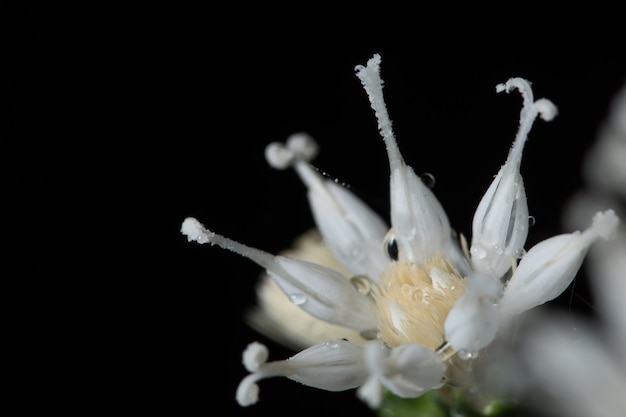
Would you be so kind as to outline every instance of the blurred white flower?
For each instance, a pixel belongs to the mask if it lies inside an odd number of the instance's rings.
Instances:
[[[544,393],[541,397],[541,404],[534,404],[559,416],[580,417],[619,417],[626,416],[626,293],[626,228],[621,224],[612,240],[599,243],[593,247],[585,264],[597,313],[595,317],[579,317],[568,314],[539,315],[536,319],[536,325],[526,331],[523,336],[522,354],[530,374],[530,383]],[[597,139],[584,162],[583,173],[588,187],[573,196],[564,213],[564,227],[578,227],[585,216],[602,208],[611,207],[623,218],[626,214],[626,84],[613,100],[609,116],[599,131]]]
[[[278,315],[272,288],[278,288],[293,305],[314,319],[309,323],[332,323],[333,340],[320,341],[315,338],[328,334],[324,326],[307,340],[305,350],[284,361],[267,362],[268,353],[265,347],[254,341],[244,353],[244,365],[250,373],[241,383],[236,398],[243,407],[258,401],[258,381],[267,377],[283,376],[310,386],[332,391],[358,388],[357,395],[373,407],[380,405],[383,389],[403,398],[414,398],[446,384],[462,384],[474,358],[496,338],[499,329],[506,326],[513,317],[557,297],[572,281],[590,247],[599,237],[607,238],[619,223],[613,211],[597,212],[584,231],[554,236],[525,251],[529,220],[525,191],[520,171],[523,148],[535,118],[550,120],[557,115],[557,108],[547,99],[534,100],[529,81],[515,77],[495,87],[497,92],[519,91],[523,98],[519,128],[508,157],[475,210],[470,244],[462,237],[457,241],[444,210],[430,188],[404,161],[396,142],[383,97],[379,55],[375,55],[365,66],[356,66],[356,74],[365,88],[387,151],[390,167],[390,225],[348,189],[321,175],[309,162],[317,154],[317,144],[307,134],[294,134],[285,144],[273,143],[266,148],[266,159],[276,169],[294,168],[307,188],[310,205],[321,239],[304,242],[322,257],[309,255],[308,260],[282,255],[275,256],[231,240],[208,230],[195,218],[185,218],[181,230],[190,240],[217,245],[249,258],[264,268],[274,287],[260,284],[261,311],[250,321],[273,337],[283,337],[285,332],[275,328],[297,318],[282,311]]]

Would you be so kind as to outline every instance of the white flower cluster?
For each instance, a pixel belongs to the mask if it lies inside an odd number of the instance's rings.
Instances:
[[[309,162],[317,154],[317,144],[306,134],[294,134],[285,144],[273,143],[266,148],[266,158],[274,168],[294,168],[308,189],[308,198],[322,243],[341,267],[280,255],[273,255],[231,240],[208,230],[194,218],[184,219],[182,230],[189,240],[217,245],[246,257],[265,269],[268,276],[295,306],[318,321],[329,323],[344,331],[345,336],[313,344],[287,360],[268,362],[268,349],[255,341],[244,351],[243,364],[250,373],[240,384],[235,397],[241,406],[248,406],[258,401],[258,380],[281,375],[309,386],[332,391],[356,389],[358,396],[373,407],[379,406],[385,388],[401,398],[413,398],[451,382],[458,383],[465,365],[473,360],[515,316],[555,298],[571,283],[592,243],[599,238],[609,238],[619,222],[613,211],[597,212],[586,230],[551,237],[526,251],[524,247],[529,229],[529,214],[520,168],[523,147],[536,117],[549,121],[558,114],[556,107],[547,99],[534,100],[529,81],[513,78],[495,88],[499,92],[519,91],[523,98],[520,125],[507,159],[481,200],[474,214],[471,241],[457,240],[443,208],[427,184],[404,162],[396,142],[383,97],[379,55],[375,55],[365,66],[356,66],[356,74],[364,87],[376,116],[380,133],[386,146],[390,167],[390,225],[348,189],[321,175]]]

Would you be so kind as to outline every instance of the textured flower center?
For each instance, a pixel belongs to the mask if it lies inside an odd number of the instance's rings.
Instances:
[[[466,292],[466,281],[451,264],[444,255],[438,255],[422,266],[408,262],[392,262],[382,277],[382,284],[371,289],[378,308],[379,334],[383,341],[391,347],[395,347],[408,343],[420,344],[435,350],[445,342],[444,323],[449,312],[457,301]]]

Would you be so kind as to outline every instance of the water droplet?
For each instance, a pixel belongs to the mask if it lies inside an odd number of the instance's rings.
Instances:
[[[350,253],[351,257],[355,260],[360,260],[364,258],[364,254],[363,251],[358,248],[353,248]]]
[[[325,346],[326,346],[330,348],[336,348],[340,345],[339,344],[337,341],[333,340],[330,340],[325,342]]]
[[[425,173],[421,175],[420,178],[422,181],[427,187],[432,189],[435,185],[435,176],[430,173]]]
[[[351,282],[360,293],[364,295],[368,295],[370,293],[371,289],[371,283],[370,279],[366,276],[360,275],[356,275],[358,276],[353,276],[350,280]]]
[[[290,294],[289,297],[292,303],[293,303],[296,305],[301,305],[305,303],[306,301],[306,296],[302,293],[292,293],[294,294]]]
[[[369,330],[364,330],[360,332],[361,337],[362,337],[367,340],[373,340],[377,338],[378,336],[378,330],[376,329],[367,329]]]
[[[472,352],[464,350],[460,350],[462,351],[458,351],[458,356],[463,360],[465,360],[474,359],[478,357],[478,353],[476,352]]]
[[[526,253],[526,250],[523,248],[515,251],[515,256],[516,254],[517,259],[521,259]]]
[[[498,244],[494,246],[494,250],[497,255],[502,255],[504,252],[504,247],[502,245]]]
[[[479,244],[476,244],[471,247],[470,251],[472,259],[479,260],[485,259],[487,255],[487,251],[485,247]]]
[[[397,242],[395,236],[395,232],[393,228],[388,232],[383,241],[383,245],[384,251],[388,258],[393,261],[397,261],[399,258],[399,250]]]
[[[535,216],[529,216],[528,220],[529,224],[530,227],[531,225],[531,227],[535,225],[536,221],[537,220],[533,217]]]

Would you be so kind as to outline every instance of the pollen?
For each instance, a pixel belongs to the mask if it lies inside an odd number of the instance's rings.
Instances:
[[[410,262],[392,262],[382,276],[382,284],[373,289],[372,294],[377,306],[380,338],[391,348],[408,343],[416,343],[435,350],[445,342],[444,324],[449,312],[466,290],[466,281],[444,255],[439,255],[421,265]]]

